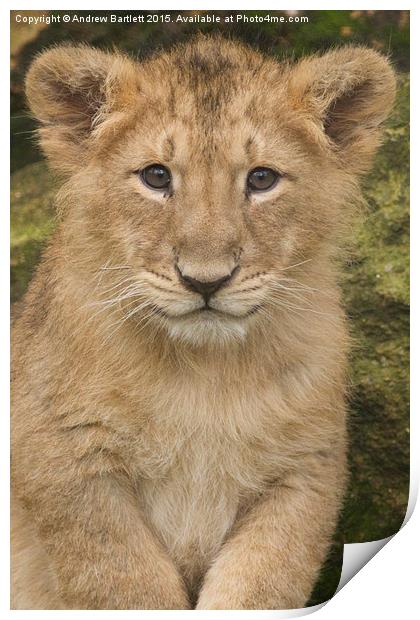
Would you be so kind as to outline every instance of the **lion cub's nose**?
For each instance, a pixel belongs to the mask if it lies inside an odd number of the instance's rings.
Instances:
[[[209,281],[199,280],[192,277],[186,275],[182,273],[178,267],[178,274],[183,285],[188,289],[198,293],[202,295],[206,300],[218,290],[226,283],[230,280],[233,274],[233,271],[230,273],[216,280]]]

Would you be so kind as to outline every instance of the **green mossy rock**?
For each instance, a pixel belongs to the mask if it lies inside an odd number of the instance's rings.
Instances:
[[[404,519],[407,507],[409,484],[409,209],[409,75],[399,75],[397,102],[385,130],[383,144],[376,158],[373,170],[364,182],[364,195],[367,201],[367,216],[355,227],[353,259],[348,265],[343,277],[344,297],[353,339],[353,352],[351,358],[350,463],[351,475],[347,497],[335,542],[309,605],[324,601],[334,595],[340,576],[343,543],[364,542],[384,538],[398,531]]]
[[[11,181],[11,296],[13,302],[19,300],[25,291],[40,257],[42,248],[53,229],[55,221],[54,202],[55,189],[52,176],[44,160],[26,166],[12,174]]]
[[[409,479],[409,418],[408,414],[409,346],[409,79],[407,75],[399,77],[398,95],[394,113],[386,129],[384,143],[377,156],[374,169],[366,181],[364,194],[368,200],[369,217],[357,229],[358,248],[355,261],[347,271],[344,285],[346,304],[351,321],[355,344],[352,360],[353,395],[351,425],[353,443],[351,453],[353,479],[344,519],[346,541],[361,542],[388,536],[398,530],[405,516]]]

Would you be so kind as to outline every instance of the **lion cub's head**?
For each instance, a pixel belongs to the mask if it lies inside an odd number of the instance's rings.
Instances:
[[[141,63],[118,54],[105,53],[85,46],[66,46],[50,49],[34,61],[27,78],[28,103],[41,123],[41,143],[52,165],[67,176],[64,224],[75,259],[84,260],[83,278],[103,271],[107,277],[99,287],[105,306],[123,308],[124,320],[166,328],[172,336],[195,342],[244,337],[251,325],[296,303],[296,298],[282,299],[283,289],[299,291],[299,283],[293,284],[293,271],[328,258],[345,211],[357,191],[356,176],[366,170],[379,138],[379,127],[394,102],[394,75],[386,59],[370,49],[347,47],[304,59],[296,64],[279,63],[235,42],[203,37]]]

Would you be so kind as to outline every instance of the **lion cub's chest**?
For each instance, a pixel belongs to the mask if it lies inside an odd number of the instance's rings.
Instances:
[[[184,442],[179,453],[173,456],[173,461],[150,472],[139,479],[138,490],[141,503],[147,519],[187,577],[194,578],[214,556],[234,521],[241,502],[241,494],[238,483],[233,478],[223,462],[218,448],[211,442],[206,445],[206,439],[195,436]],[[161,458],[166,458],[162,453]]]
[[[194,580],[205,569],[220,547],[240,511],[254,500],[269,481],[281,473],[283,466],[279,445],[267,439],[272,430],[267,428],[267,411],[262,409],[261,402],[252,395],[223,400],[190,393],[188,399],[168,402],[144,428],[138,444],[138,494],[146,519],[162,540],[188,579]]]

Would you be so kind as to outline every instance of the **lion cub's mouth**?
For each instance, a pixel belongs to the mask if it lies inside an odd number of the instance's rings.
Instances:
[[[224,317],[235,316],[237,315],[232,315],[228,313],[217,309],[207,305],[204,306],[186,314],[185,316],[202,316],[203,318],[210,317],[219,316]]]
[[[262,305],[258,304],[243,314],[238,314],[231,312],[223,311],[219,309],[206,305],[180,315],[173,315],[159,308],[155,308],[156,314],[157,314],[166,318],[174,320],[184,320],[190,318],[199,317],[205,319],[213,319],[217,318],[226,319],[245,319],[259,311]]]
[[[249,310],[242,314],[238,314],[236,313],[223,311],[209,306],[205,306],[195,311],[195,312],[199,314],[213,316],[211,315],[216,315],[229,318],[240,319],[246,318],[254,314],[261,308],[261,304],[257,304]]]

